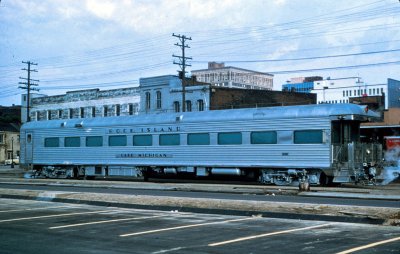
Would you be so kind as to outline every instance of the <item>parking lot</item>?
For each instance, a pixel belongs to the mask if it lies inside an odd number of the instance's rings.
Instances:
[[[1,253],[166,253],[354,253],[397,253],[400,248],[400,228],[358,224],[317,221],[285,220],[281,219],[263,218],[256,215],[247,217],[188,213],[182,213],[178,211],[167,211],[143,210],[35,201],[8,199],[0,199],[0,227],[2,247]]]

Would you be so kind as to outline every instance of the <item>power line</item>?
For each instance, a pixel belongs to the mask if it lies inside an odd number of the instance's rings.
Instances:
[[[185,54],[185,48],[191,48],[186,44],[185,44],[187,40],[192,40],[191,37],[187,37],[184,35],[177,35],[173,33],[172,36],[176,37],[179,39],[180,43],[181,44],[177,43],[175,45],[181,48],[182,55],[181,56],[171,55],[179,60],[179,62],[173,62],[173,64],[176,64],[180,66],[181,70],[181,72],[179,72],[179,77],[181,78],[182,82],[182,112],[185,112],[185,105],[186,101],[185,96],[186,90],[185,92],[186,86],[186,66],[190,66],[192,65],[186,63],[187,60],[192,60],[192,58],[190,57],[186,57]]]
[[[32,81],[37,82],[39,82],[39,80],[31,79],[30,74],[31,76],[31,72],[37,72],[37,70],[35,69],[31,69],[31,65],[37,65],[39,64],[28,61],[26,62],[22,61],[22,63],[27,64],[28,68],[27,69],[25,68],[21,69],[27,71],[27,78],[18,77],[20,78],[18,79],[25,80],[27,81],[25,82],[19,82],[19,84],[24,85],[26,86],[19,86],[20,90],[21,89],[27,90],[27,122],[31,121],[30,120],[30,92],[33,91],[39,91],[39,89],[37,88],[33,88],[30,86],[38,86],[38,84],[36,83],[32,83]]]

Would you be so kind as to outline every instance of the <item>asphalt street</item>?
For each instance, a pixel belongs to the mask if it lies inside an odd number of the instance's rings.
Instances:
[[[254,217],[185,213],[174,211],[158,211],[57,203],[28,200],[0,199],[0,213],[1,253],[23,254],[36,253],[98,253],[151,253],[155,254],[166,253],[254,253],[355,253],[399,253],[400,245],[400,228],[396,227],[317,221],[307,221]]]

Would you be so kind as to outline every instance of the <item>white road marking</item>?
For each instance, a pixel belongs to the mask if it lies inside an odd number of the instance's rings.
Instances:
[[[155,216],[150,216],[138,217],[119,219],[110,220],[106,220],[91,222],[83,223],[66,225],[60,226],[49,227],[49,229],[54,229],[65,228],[82,226],[86,225],[90,225],[107,223],[124,221],[137,220],[155,218],[168,216],[166,215],[159,215]]]
[[[227,223],[241,221],[250,220],[258,218],[259,217],[249,217],[251,218],[246,218],[229,220],[223,221],[211,222],[196,224],[167,228],[152,230],[139,232],[133,233],[123,234],[119,236],[121,237],[134,236],[146,234],[156,233],[161,232],[174,230],[181,229],[210,225]]]
[[[34,208],[20,209],[12,210],[8,210],[0,211],[0,213],[13,212],[25,211],[38,210],[50,209],[61,208],[76,208],[72,206],[53,206],[55,207],[50,207]]]
[[[30,220],[46,218],[58,217],[69,216],[87,214],[100,213],[104,212],[108,212],[111,210],[102,210],[100,211],[87,212],[71,213],[63,214],[51,215],[39,216],[31,217],[27,217],[11,219],[0,220],[0,223],[5,222],[19,221],[26,220]]]
[[[276,235],[289,233],[293,232],[306,230],[324,227],[331,225],[333,224],[331,223],[327,223],[329,224],[325,224],[307,227],[287,230],[275,232],[268,233],[257,235],[250,236],[246,237],[238,238],[231,240],[219,242],[208,244],[208,246],[217,246],[229,244],[238,242],[243,241],[270,236]]]
[[[180,250],[185,248],[183,247],[178,247],[174,248],[166,250],[162,250],[154,252],[151,253],[153,254],[160,254],[170,252]]]
[[[346,254],[355,252],[360,250],[364,250],[365,249],[374,247],[380,245],[400,240],[400,237],[396,237],[391,239],[385,240],[378,242],[373,243],[358,247],[347,250],[340,252],[336,253],[339,254]]]

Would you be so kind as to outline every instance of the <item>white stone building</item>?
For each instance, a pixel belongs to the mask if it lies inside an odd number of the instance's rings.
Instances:
[[[171,75],[164,75],[164,76],[141,78],[140,81],[140,99],[141,97],[140,106],[141,112],[146,113],[178,112],[182,111],[182,88],[181,81],[177,76]],[[209,85],[205,84],[198,84],[192,80],[188,80],[186,83],[185,91],[185,105],[186,111],[202,111],[209,110],[209,104],[210,92]]]
[[[195,76],[197,81],[202,82],[209,83],[215,86],[234,88],[252,89],[267,90],[273,90],[273,75],[268,73],[260,72],[229,66],[225,67],[225,63],[208,62],[208,69],[195,70],[191,71],[192,76]]]
[[[31,121],[49,120],[56,119],[80,118],[95,117],[102,117],[124,115],[134,115],[139,113],[140,94],[137,86],[132,88],[125,88],[102,91],[98,89],[92,89],[66,92],[66,94],[53,96],[43,96],[32,98],[30,106],[30,115]],[[21,111],[22,116],[26,115],[26,106]],[[24,101],[26,95],[22,95],[22,101]]]
[[[348,103],[355,98],[373,96],[383,96],[385,101],[385,109],[392,107],[396,107],[400,106],[392,97],[396,97],[399,104],[400,86],[398,81],[389,79],[387,84],[368,84],[362,81],[362,79],[358,77],[348,77],[350,78],[329,79],[314,81],[314,87],[311,93],[317,94],[317,104],[328,103],[334,104],[337,103]]]
[[[70,91],[65,94],[50,96],[40,95],[36,94],[31,97],[30,112],[31,121],[35,121],[60,119],[98,117],[117,116],[169,112],[177,112],[181,111],[182,105],[182,90],[181,81],[177,76],[171,75],[164,75],[164,76],[141,78],[139,87],[123,88],[108,90],[91,89],[75,91]],[[185,103],[186,111],[200,111],[209,110],[210,89],[208,84],[204,84],[196,85],[192,80],[188,80],[186,88],[186,98]],[[22,101],[23,107],[21,111],[22,122],[26,122],[26,95],[22,95]]]

